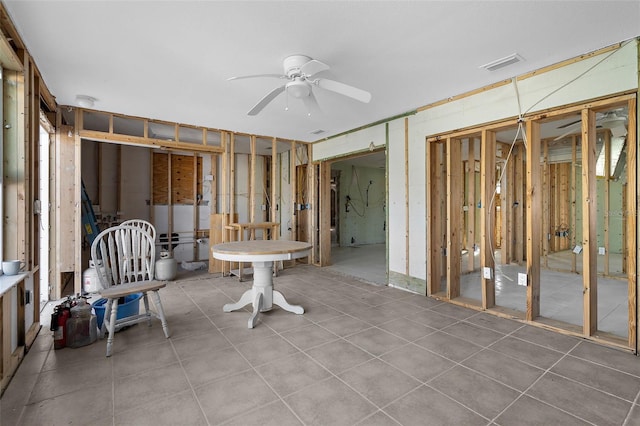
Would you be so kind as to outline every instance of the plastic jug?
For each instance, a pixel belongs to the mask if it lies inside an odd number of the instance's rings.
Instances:
[[[80,298],[77,304],[71,308],[71,316],[66,323],[66,329],[67,333],[66,346],[74,348],[85,346],[94,342],[97,338],[97,317],[91,313],[92,306],[87,303],[85,298]]]

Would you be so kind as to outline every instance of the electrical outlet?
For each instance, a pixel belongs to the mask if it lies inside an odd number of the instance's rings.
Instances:
[[[606,253],[606,248],[604,247],[599,247],[598,250],[598,254],[601,255],[605,255]]]
[[[523,273],[518,273],[518,285],[523,286],[527,286],[527,274]]]
[[[488,267],[483,267],[483,278],[486,279],[492,279],[492,268]]]

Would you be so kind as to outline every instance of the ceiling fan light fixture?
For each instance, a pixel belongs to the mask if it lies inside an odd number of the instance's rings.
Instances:
[[[525,61],[517,52],[512,54],[480,66],[479,69],[485,69],[489,71],[494,71],[501,68],[514,64],[518,62]]]
[[[294,81],[287,83],[286,88],[288,94],[295,98],[301,99],[301,98],[309,96],[311,91],[309,84],[303,81],[294,80]]]

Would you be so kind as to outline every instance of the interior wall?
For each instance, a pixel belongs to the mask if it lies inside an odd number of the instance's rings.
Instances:
[[[407,264],[401,253],[409,257],[409,275],[422,280],[426,279],[426,250],[425,241],[426,229],[425,200],[425,137],[516,116],[522,113],[530,113],[632,90],[638,90],[638,59],[637,40],[633,39],[616,50],[599,54],[544,72],[529,75],[510,84],[500,86],[424,109],[409,117],[408,130],[408,161],[405,163],[405,141],[399,132],[390,136],[387,144],[389,191],[389,271],[406,274]],[[347,155],[368,146],[375,134],[382,134],[385,125],[379,125],[313,144],[313,162]],[[408,177],[410,203],[405,202],[403,191]],[[398,127],[404,119],[389,122],[390,127]],[[409,223],[402,225],[408,209]],[[409,239],[409,251],[405,249],[407,234]]]
[[[147,221],[151,219],[150,197],[151,191],[151,183],[149,177],[151,173],[151,150],[143,147],[136,147],[123,145],[121,156],[121,186],[123,189],[121,195],[121,203],[120,208],[123,220],[132,219],[142,219]]]
[[[338,203],[340,246],[350,246],[366,244],[375,244],[384,243],[386,239],[386,204],[385,196],[386,186],[384,170],[370,167],[361,167],[348,164],[334,163],[331,169],[341,171],[339,191],[340,199]]]

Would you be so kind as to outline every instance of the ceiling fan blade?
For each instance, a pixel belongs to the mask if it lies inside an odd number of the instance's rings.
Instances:
[[[326,79],[319,79],[314,81],[315,84],[322,88],[357,100],[364,103],[368,103],[371,99],[371,94],[361,89],[332,80]]]
[[[251,116],[255,116],[267,105],[281,93],[285,90],[286,85],[283,85],[274,89],[262,98],[247,114]]]
[[[274,78],[285,79],[288,77],[287,76],[279,74],[258,74],[256,75],[236,76],[228,78],[227,81],[237,80],[242,79],[254,78],[269,77]]]
[[[314,92],[310,92],[309,96],[303,97],[303,102],[305,105],[307,109],[309,117],[310,116],[316,116],[321,114],[321,110],[317,101],[313,93]]]
[[[320,72],[330,69],[330,67],[322,62],[318,61],[319,60],[312,59],[300,67],[300,72],[308,77]]]
[[[557,127],[557,129],[563,129],[567,127],[575,125],[576,123],[580,123],[581,122],[581,118],[580,120],[578,120],[571,122],[565,124]]]
[[[565,137],[577,132],[577,124],[581,123],[582,122],[580,122],[573,123],[573,126],[571,126],[571,128],[564,133],[554,139],[554,141],[557,141],[562,139],[565,138]]]

